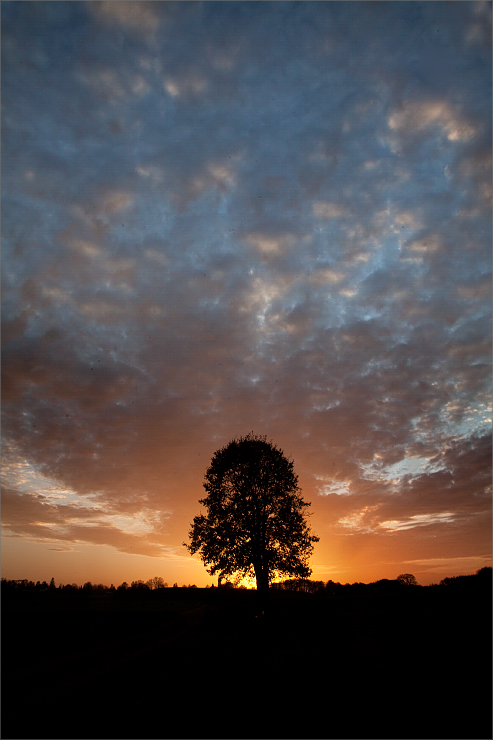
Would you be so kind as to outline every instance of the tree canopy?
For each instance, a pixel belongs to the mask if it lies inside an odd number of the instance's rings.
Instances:
[[[418,585],[418,583],[414,575],[412,574],[400,574],[396,579],[399,584],[409,586],[414,585]]]
[[[199,501],[207,510],[207,515],[197,515],[189,532],[190,544],[184,543],[191,554],[199,553],[210,575],[232,576],[238,579],[248,576],[256,578],[257,590],[265,591],[273,579],[282,575],[306,578],[312,573],[307,562],[319,537],[312,535],[306,520],[305,510],[310,504],[303,501],[292,461],[287,459],[281,450],[264,438],[251,434],[235,439],[214,454],[210,465],[206,472],[204,486],[207,496]]]

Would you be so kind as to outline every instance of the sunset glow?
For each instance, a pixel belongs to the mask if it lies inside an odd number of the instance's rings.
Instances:
[[[218,583],[183,546],[203,493],[202,482],[213,453],[234,437],[252,432],[274,441],[293,462],[305,501],[310,501],[310,526],[320,538],[311,560],[314,581],[369,582],[410,572],[424,585],[491,565],[491,8],[490,2],[128,2],[2,2],[2,577],[113,584],[160,576],[170,585]]]

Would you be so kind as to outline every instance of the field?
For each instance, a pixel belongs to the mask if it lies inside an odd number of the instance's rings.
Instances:
[[[370,595],[320,598],[310,594],[270,592],[264,616],[258,616],[257,595],[254,591],[180,588],[149,592],[143,596],[14,593],[2,601],[2,738],[491,738],[491,594],[454,594],[446,589],[406,588],[402,596]]]

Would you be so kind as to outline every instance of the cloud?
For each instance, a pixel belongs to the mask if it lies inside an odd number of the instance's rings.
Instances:
[[[470,4],[428,4],[361,5],[356,16],[346,4],[148,3],[37,4],[30,17],[20,4],[6,4],[2,27],[3,65],[3,409],[6,458],[14,458],[4,522],[18,536],[110,544],[124,552],[171,553],[181,543],[200,494],[204,469],[215,448],[251,428],[280,440],[294,458],[321,529],[393,539],[416,535],[470,532],[475,515],[486,532],[488,461],[485,435],[490,425],[491,128],[489,47],[484,32],[491,22],[487,8]],[[37,496],[27,486],[26,464],[45,475]]]
[[[395,130],[402,136],[408,136],[412,133],[419,133],[421,129],[437,126],[450,141],[467,140],[474,136],[475,128],[470,124],[461,120],[454,112],[448,101],[429,100],[427,101],[412,101],[405,103],[403,107],[395,111],[389,116],[388,123],[390,129]]]
[[[326,219],[338,218],[344,215],[345,211],[341,206],[335,203],[319,202],[313,203],[313,211],[315,215],[320,217]]]
[[[165,534],[163,537],[163,523],[167,517],[162,513],[144,509],[132,514],[115,514],[108,511],[106,505],[86,506],[80,503],[68,504],[37,494],[2,488],[2,504],[5,516],[2,522],[3,536],[23,537],[33,541],[56,544],[59,540],[63,543],[107,544],[122,552],[159,557],[166,556],[170,549],[165,547]],[[48,548],[62,551],[73,551],[73,548],[66,544],[62,547],[54,547]]]
[[[153,3],[144,2],[134,3],[122,2],[118,0],[103,0],[100,2],[93,2],[89,8],[97,18],[110,25],[116,24],[123,28],[126,32],[137,32],[141,34],[154,33],[158,28],[160,24],[160,20],[159,15],[156,11],[158,6]]]
[[[414,515],[403,521],[393,520],[380,522],[379,526],[393,531],[398,530],[411,529],[416,527],[425,526],[436,523],[445,523],[454,521],[454,515],[450,512],[445,512],[443,513],[418,515]]]

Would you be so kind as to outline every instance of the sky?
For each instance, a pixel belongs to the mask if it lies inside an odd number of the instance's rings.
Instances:
[[[161,575],[168,584],[207,586],[215,581],[183,545],[204,494],[204,474],[216,449],[250,432],[267,437],[293,461],[314,533],[320,537],[310,561],[315,581],[368,582],[412,572],[423,586],[491,564],[491,2],[117,2],[2,2],[2,577],[117,584]]]

